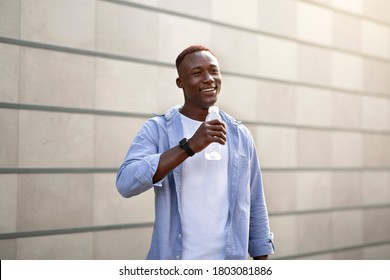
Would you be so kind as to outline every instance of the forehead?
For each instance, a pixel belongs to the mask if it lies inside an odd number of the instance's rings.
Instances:
[[[208,51],[196,51],[198,52],[191,53],[186,56],[185,57],[180,67],[182,69],[186,69],[190,70],[194,68],[201,67],[206,67],[214,65],[214,66],[218,66],[218,62],[215,56]]]

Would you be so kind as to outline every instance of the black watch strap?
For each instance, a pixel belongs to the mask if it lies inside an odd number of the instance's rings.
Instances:
[[[187,154],[192,157],[195,153],[189,146],[188,141],[186,138],[184,138],[179,142],[179,146],[186,151]]]

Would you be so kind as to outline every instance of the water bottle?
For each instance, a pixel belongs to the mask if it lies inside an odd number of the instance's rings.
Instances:
[[[213,142],[206,147],[205,154],[205,158],[208,160],[221,160],[222,156],[222,149],[221,144],[214,142]],[[206,121],[208,121],[216,119],[221,120],[221,117],[219,113],[219,108],[216,106],[210,106],[208,110],[208,114],[206,118]]]

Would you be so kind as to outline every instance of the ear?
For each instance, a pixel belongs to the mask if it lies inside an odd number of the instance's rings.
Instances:
[[[183,83],[181,79],[180,78],[179,76],[176,80],[176,83],[177,87],[182,88],[183,88]]]

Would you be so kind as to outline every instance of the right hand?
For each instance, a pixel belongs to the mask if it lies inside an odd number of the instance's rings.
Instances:
[[[188,140],[190,148],[196,153],[200,152],[213,142],[219,143],[223,145],[226,144],[226,127],[225,123],[219,120],[215,119],[216,120],[211,120],[203,123],[197,130],[192,137]]]

